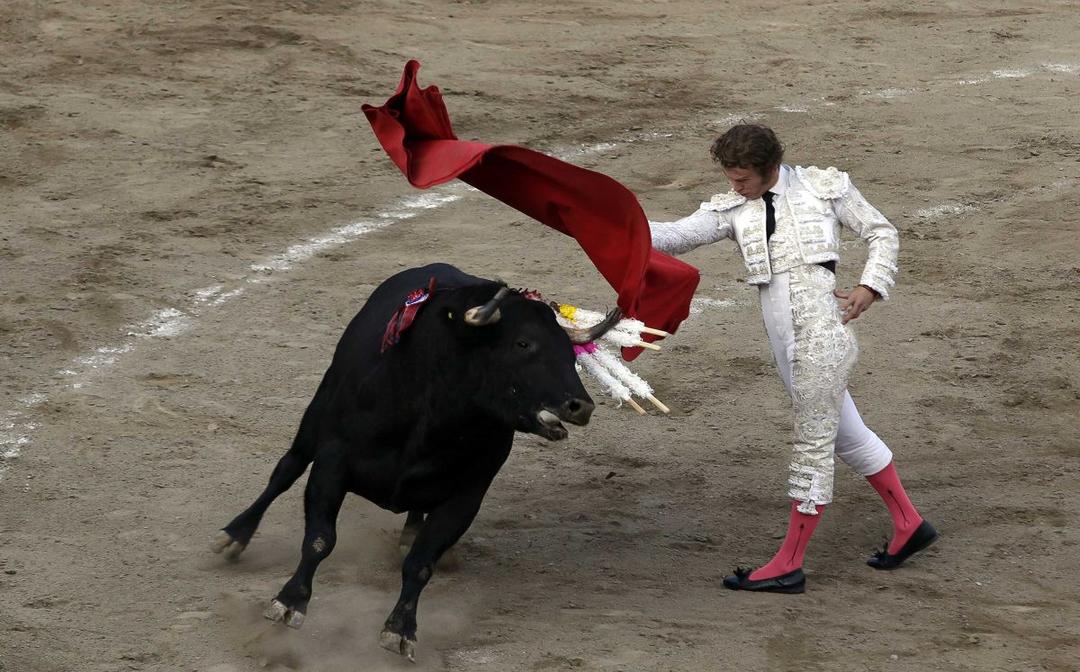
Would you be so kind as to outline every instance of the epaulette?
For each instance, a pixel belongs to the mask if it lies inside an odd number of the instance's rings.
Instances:
[[[813,166],[805,168],[797,165],[795,172],[801,182],[818,197],[824,199],[834,199],[843,196],[848,190],[850,186],[850,179],[847,173],[839,170],[834,167],[823,169]]]
[[[746,202],[746,198],[733,191],[729,191],[722,194],[718,194],[711,197],[710,201],[702,203],[700,208],[713,211],[725,211],[733,208]]]

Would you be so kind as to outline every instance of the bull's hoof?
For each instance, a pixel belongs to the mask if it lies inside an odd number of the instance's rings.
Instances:
[[[415,663],[415,656],[416,640],[408,638],[384,628],[380,635],[380,645],[387,650],[406,657],[410,661]]]
[[[229,533],[224,530],[220,530],[215,536],[211,543],[211,550],[215,553],[221,554],[229,560],[237,560],[242,552],[245,550],[247,544],[234,539]]]
[[[264,613],[264,617],[271,621],[280,622],[289,627],[296,629],[301,627],[305,618],[305,613],[296,609],[288,607],[278,599],[274,599],[267,608]]]

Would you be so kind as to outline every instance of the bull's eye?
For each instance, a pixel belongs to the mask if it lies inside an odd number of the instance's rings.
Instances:
[[[516,344],[517,347],[523,350],[529,350],[531,347],[531,343],[527,341],[522,339],[517,341]]]

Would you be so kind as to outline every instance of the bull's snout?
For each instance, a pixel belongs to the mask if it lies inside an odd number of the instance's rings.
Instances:
[[[586,398],[570,398],[556,408],[544,407],[536,415],[536,426],[532,429],[528,430],[550,440],[557,441],[567,438],[568,432],[561,421],[581,426],[587,424],[595,407],[594,403]]]
[[[587,424],[596,405],[588,399],[572,398],[562,404],[559,410],[558,414],[561,420],[577,425],[582,426]]]

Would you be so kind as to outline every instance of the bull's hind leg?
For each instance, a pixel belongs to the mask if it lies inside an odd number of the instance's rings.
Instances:
[[[413,544],[424,522],[424,513],[417,511],[408,512],[406,521],[399,537],[399,550],[403,556],[407,555]]]
[[[431,577],[438,560],[466,531],[476,516],[487,488],[485,484],[460,494],[431,511],[424,522],[402,565],[402,588],[399,600],[387,620],[380,636],[380,643],[385,648],[414,660],[417,628],[416,618],[419,595]]]
[[[305,490],[305,531],[301,551],[301,559],[296,571],[272,602],[264,615],[269,619],[282,622],[291,627],[298,628],[302,625],[312,593],[312,581],[318,566],[332,551],[336,543],[336,522],[346,491],[346,471],[340,467],[337,461],[327,462],[316,460]]]
[[[261,494],[248,508],[238,515],[214,537],[211,547],[215,553],[222,553],[230,560],[236,560],[249,543],[267,509],[276,498],[291,487],[296,480],[302,475],[314,458],[315,444],[310,435],[306,416],[291,447],[279,461],[272,473],[267,486]]]

